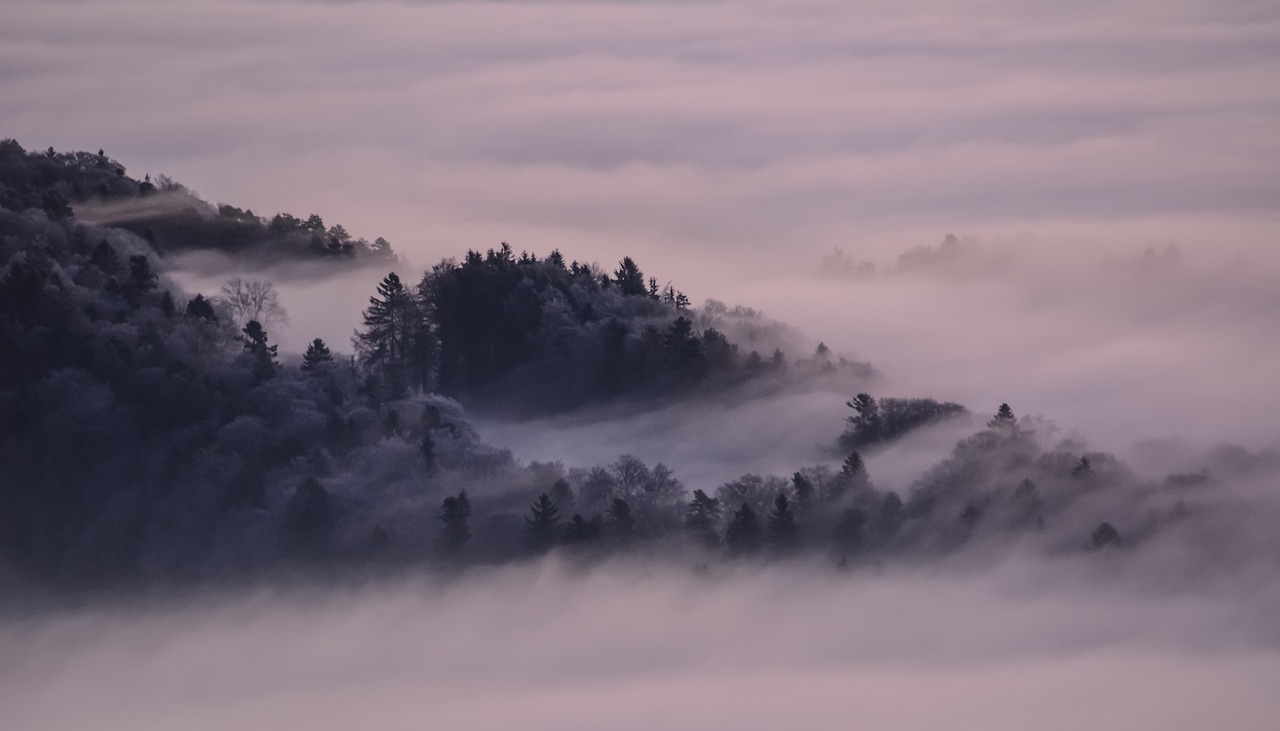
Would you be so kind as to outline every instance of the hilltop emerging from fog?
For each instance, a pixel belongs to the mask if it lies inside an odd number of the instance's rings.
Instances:
[[[929,398],[873,398],[874,371],[825,347],[800,349],[793,332],[752,310],[708,302],[702,308],[625,257],[614,269],[498,247],[440,263],[417,278],[388,273],[372,295],[349,357],[317,337],[300,360],[279,355],[269,332],[278,301],[268,282],[236,279],[219,293],[183,293],[166,278],[175,253],[207,250],[234,262],[317,261],[336,268],[368,264],[404,269],[384,240],[353,239],[342,227],[280,214],[268,221],[231,206],[209,206],[172,181],[135,181],[102,153],[28,153],[10,139],[0,143],[0,367],[0,463],[6,464],[0,519],[0,559],[10,580],[70,588],[142,581],[238,580],[284,569],[358,574],[420,567],[449,570],[560,551],[583,561],[620,553],[648,554],[693,564],[812,556],[836,566],[934,558],[965,552],[1077,554],[1134,549],[1156,540],[1215,543],[1230,507],[1212,499],[1218,479],[1259,474],[1276,466],[1275,454],[1223,453],[1205,458],[1206,470],[1144,480],[1115,457],[1057,437],[1051,424],[1019,417],[1006,404],[975,421],[964,407]],[[715,484],[685,485],[672,470],[618,444],[618,460],[607,464],[518,463],[510,453],[485,444],[467,420],[468,409],[507,419],[607,408],[627,412],[802,389],[819,380],[848,390],[848,424],[831,429],[831,464],[798,464],[785,475],[728,474]],[[965,418],[973,428],[946,460],[921,468],[911,491],[878,490],[863,458],[930,424]]]

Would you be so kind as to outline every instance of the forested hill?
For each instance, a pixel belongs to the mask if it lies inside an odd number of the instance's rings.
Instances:
[[[1114,458],[1071,443],[1044,443],[1051,430],[1017,419],[1008,406],[903,494],[877,488],[858,449],[878,449],[920,425],[965,413],[956,404],[855,395],[845,435],[839,465],[797,465],[789,476],[725,474],[721,483],[686,486],[672,470],[618,444],[619,460],[606,465],[525,464],[479,440],[456,399],[542,413],[610,399],[630,410],[660,399],[732,398],[744,384],[781,383],[863,366],[842,361],[824,347],[790,356],[778,346],[786,334],[757,313],[713,304],[694,310],[679,291],[647,277],[627,258],[611,273],[552,254],[516,256],[507,246],[439,264],[413,285],[387,274],[365,312],[354,359],[338,357],[318,338],[299,362],[280,357],[267,329],[218,298],[182,292],[164,277],[165,263],[148,240],[119,227],[88,224],[66,209],[65,187],[95,181],[124,198],[144,196],[112,165],[82,158],[96,173],[58,177],[72,162],[43,163],[11,144],[0,221],[0,606],[31,586],[76,587],[241,579],[296,571],[366,573],[414,566],[449,568],[563,551],[581,559],[640,551],[700,563],[809,553],[843,565],[942,555],[973,546],[1033,546],[1052,552],[1134,546],[1194,514],[1210,474],[1173,475],[1163,484],[1142,483]]]
[[[849,362],[820,345],[815,352],[789,355],[781,348],[794,334],[753,311],[710,302],[695,310],[681,291],[645,275],[629,256],[612,272],[565,259],[557,250],[542,259],[526,252],[518,256],[505,244],[484,254],[471,250],[460,263],[448,259],[427,272],[415,286],[407,286],[396,274],[386,276],[372,300],[355,343],[368,391],[386,398],[398,396],[410,388],[442,392],[471,406],[511,414],[544,414],[571,410],[585,405],[618,400],[636,403],[724,391],[751,381],[784,384],[839,371],[855,377],[871,373],[865,364]]]
[[[103,152],[26,152],[15,139],[0,140],[0,208],[17,211],[40,208],[54,221],[76,214],[83,221],[120,227],[143,237],[162,255],[199,252],[228,255],[240,264],[327,263],[339,269],[365,264],[389,265],[398,259],[387,241],[379,237],[371,241],[351,235],[341,224],[328,225],[317,213],[301,218],[281,212],[268,219],[231,205],[207,203],[181,184],[161,175],[153,180],[148,173],[141,181],[127,176],[125,167]]]

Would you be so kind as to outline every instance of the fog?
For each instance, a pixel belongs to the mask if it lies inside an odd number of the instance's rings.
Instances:
[[[782,252],[804,263],[833,247],[864,242],[898,248],[935,241],[944,232],[988,236],[1026,231],[1044,235],[1117,228],[1160,239],[1180,238],[1190,229],[1275,225],[1280,155],[1274,131],[1280,14],[1272,3],[1132,0],[1080,5],[1002,0],[912,3],[753,0],[735,3],[589,2],[179,2],[11,0],[0,35],[0,128],[30,149],[104,149],[136,175],[166,173],[208,198],[259,211],[319,212],[357,232],[382,234],[420,263],[509,239],[516,249],[591,251],[577,258],[660,257],[710,277],[769,272]]]
[[[677,569],[621,564],[584,576],[553,561],[473,576],[440,587],[415,583],[348,590],[264,592],[242,597],[209,596],[176,606],[104,609],[23,622],[0,629],[0,695],[10,728],[217,729],[239,726],[286,729],[409,728],[493,729],[684,728],[737,729],[887,727],[904,729],[1075,728],[1086,727],[1271,729],[1280,710],[1280,641],[1273,619],[1280,605],[1273,581],[1248,584],[1233,576],[1192,587],[1145,587],[1142,566],[1030,565],[1017,560],[978,575],[959,567],[894,575],[842,574],[799,564],[706,577]]]
[[[0,706],[10,729],[683,728],[1063,728],[1274,729],[1280,716],[1280,533],[1280,387],[1280,137],[1280,8],[1273,3],[1130,0],[1115,3],[965,2],[433,2],[9,0],[0,16],[0,134],[33,149],[104,149],[134,176],[166,174],[210,201],[339,221],[355,236],[386,236],[406,260],[395,267],[408,284],[438,259],[498,245],[614,267],[622,255],[693,297],[749,306],[786,325],[789,358],[810,357],[819,343],[876,369],[679,403],[627,404],[520,422],[472,414],[479,439],[528,460],[586,469],[628,454],[670,466],[686,488],[710,490],[745,473],[780,475],[845,458],[834,449],[854,393],[959,401],[972,411],[865,453],[874,486],[904,496],[1007,401],[1048,450],[1115,453],[1133,473],[1116,493],[1091,492],[1071,522],[1019,538],[1005,530],[945,557],[870,560],[840,572],[828,555],[770,563],[613,558],[588,568],[571,555],[344,585],[281,579],[264,588],[89,596],[80,605],[32,611],[24,594],[0,605]],[[190,256],[166,262],[172,282],[211,295],[233,274],[273,279],[290,318],[270,331],[287,365],[316,336],[343,354],[383,271],[361,270],[339,277]],[[384,485],[376,516],[427,515],[439,500],[411,470]],[[1122,550],[1085,551],[1087,531],[1115,512],[1152,533]],[[397,461],[371,449],[369,474],[417,459],[406,446]],[[84,210],[84,221],[108,224],[139,210]],[[1202,485],[1168,487],[1177,472],[1205,476]],[[1196,517],[1170,530],[1174,499]],[[252,542],[223,550],[252,555]]]

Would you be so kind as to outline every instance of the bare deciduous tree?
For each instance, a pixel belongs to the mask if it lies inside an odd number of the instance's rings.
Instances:
[[[227,281],[221,288],[221,300],[229,310],[238,327],[242,327],[250,321],[257,321],[265,326],[273,324],[288,324],[288,314],[281,304],[278,292],[270,281],[253,279],[247,280],[236,277]]]

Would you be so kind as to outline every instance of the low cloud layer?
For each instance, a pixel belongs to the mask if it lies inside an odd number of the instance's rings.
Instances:
[[[1080,6],[988,0],[924,4],[800,2],[695,3],[173,2],[18,2],[8,4],[3,31],[0,129],[31,147],[104,148],[137,172],[169,173],[208,197],[263,211],[322,212],[360,234],[382,233],[421,262],[507,239],[518,248],[584,250],[604,261],[657,251],[670,263],[740,272],[783,251],[815,253],[852,242],[904,242],[948,230],[976,233],[1143,221],[1145,231],[1168,237],[1187,222],[1226,216],[1274,229],[1280,154],[1273,131],[1280,99],[1273,80],[1280,69],[1280,13],[1267,4],[1133,1]]]
[[[1197,729],[1224,724],[1243,731],[1269,729],[1276,718],[1280,643],[1271,620],[1279,604],[1271,587],[1217,580],[1211,593],[1139,588],[1128,581],[1142,566],[1029,566],[1013,563],[978,577],[953,567],[949,577],[922,572],[892,577],[835,573],[795,564],[708,580],[670,569],[623,565],[577,578],[555,563],[507,569],[445,586],[365,587],[358,592],[267,594],[142,611],[105,611],[34,621],[0,629],[0,699],[14,728],[219,729],[248,724],[283,729],[386,728],[689,729],[843,729],[852,726],[979,729],[1112,727]]]

